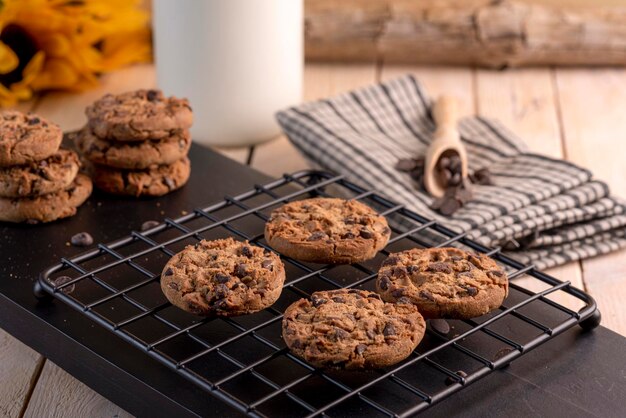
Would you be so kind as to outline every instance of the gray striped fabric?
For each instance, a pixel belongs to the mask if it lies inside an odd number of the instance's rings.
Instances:
[[[277,118],[284,131],[297,148],[315,165],[345,175],[351,180],[381,193],[417,212],[457,231],[468,231],[470,237],[489,246],[511,247],[511,239],[523,246],[506,252],[524,263],[533,263],[540,269],[616,250],[626,245],[626,219],[624,203],[611,196],[606,184],[593,179],[592,173],[571,163],[530,152],[522,141],[497,121],[479,117],[464,118],[459,123],[459,131],[468,151],[470,171],[484,167],[490,168],[495,186],[474,186],[474,199],[451,217],[442,216],[429,208],[433,198],[417,190],[408,174],[399,172],[394,168],[398,159],[424,155],[435,128],[430,111],[431,104],[417,80],[410,75],[391,81],[343,94],[336,97],[308,103],[279,112]]]

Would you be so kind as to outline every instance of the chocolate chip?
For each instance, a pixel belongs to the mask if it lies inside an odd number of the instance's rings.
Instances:
[[[176,184],[173,179],[167,176],[164,178],[164,182],[168,188],[169,189],[171,190],[175,188],[176,186]]]
[[[421,292],[420,290],[419,296],[423,299],[434,301],[434,296],[429,291],[423,290]]]
[[[177,291],[179,290],[179,285],[175,282],[170,282],[166,285],[171,289]]]
[[[408,273],[406,268],[402,266],[396,266],[391,269],[393,275],[396,276],[400,276],[407,275],[407,273]]]
[[[367,331],[366,329],[366,334],[369,339],[374,340],[376,336],[376,334],[373,330],[369,329]]]
[[[370,231],[364,228],[359,231],[359,235],[363,238],[366,239],[370,239],[374,237],[374,234]]]
[[[493,184],[491,174],[488,168],[482,168],[475,171],[474,172],[470,177],[470,179],[473,183],[481,185],[491,185]]]
[[[390,256],[382,263],[382,267],[398,264],[397,263],[400,261],[398,257],[394,256]]]
[[[437,165],[437,167],[442,169],[447,168],[450,166],[450,160],[448,157],[444,156],[442,156],[438,161],[436,165]]]
[[[384,291],[388,290],[389,287],[391,283],[389,277],[387,276],[382,276],[379,281],[379,288]]]
[[[477,295],[478,291],[478,289],[474,287],[467,287],[466,289],[467,293],[469,296],[473,296]]]
[[[224,283],[228,282],[230,279],[230,277],[226,275],[221,273],[217,273],[214,278],[216,282],[223,284]]]
[[[402,289],[396,289],[391,292],[391,293],[394,298],[399,298],[403,296],[404,296],[404,290]]]
[[[247,275],[242,278],[241,277],[241,281],[245,284],[248,285],[253,281],[253,278],[251,276]]]
[[[456,273],[456,277],[459,278],[465,277],[469,279],[473,279],[474,277],[472,272],[469,272],[465,271],[463,272],[458,272]]]
[[[141,224],[140,231],[145,231],[149,229],[151,229],[159,225],[159,222],[154,220],[148,220]]]
[[[458,380],[450,376],[448,376],[445,381],[445,384],[448,385],[448,386],[458,382]],[[468,376],[467,375],[464,371],[460,370],[455,372],[458,376],[462,378],[466,378]]]
[[[384,227],[382,231],[382,234],[385,235],[390,235],[391,231],[392,230],[388,227]]]
[[[28,125],[34,125],[40,123],[40,119],[38,117],[34,117],[28,120]]]
[[[416,168],[416,163],[414,159],[400,159],[396,164],[395,169],[396,167],[396,170],[404,172],[408,172]]]
[[[367,298],[373,299],[382,300],[380,296],[381,295],[379,295],[375,293],[369,293],[367,296]]]
[[[243,246],[241,249],[241,254],[246,257],[250,258],[253,257],[253,253],[250,247],[246,246]]]
[[[226,298],[230,291],[230,289],[224,284],[220,284],[215,287],[215,294],[218,299],[222,299]]]
[[[358,344],[355,349],[355,353],[358,355],[359,355],[363,354],[366,350],[367,349],[367,345],[363,344]]]
[[[349,225],[356,224],[355,219],[347,217],[348,218],[344,218],[343,221],[345,224]]]
[[[317,241],[325,238],[326,236],[325,232],[317,231],[315,232],[313,232],[307,239],[307,241]]]
[[[450,158],[449,169],[450,167],[451,171],[455,172],[461,168],[462,163],[461,159],[459,155],[455,153],[456,154],[451,155]]]
[[[335,331],[335,335],[336,339],[345,339],[349,337],[350,335],[348,332],[340,328],[336,328]]]
[[[396,335],[396,330],[393,324],[389,322],[387,322],[383,330],[383,335],[386,337]]]
[[[247,275],[247,265],[244,263],[240,263],[236,264],[234,271],[235,276],[241,278]]]
[[[345,299],[340,297],[333,297],[331,298],[334,302],[339,303],[345,303]]]
[[[505,274],[502,271],[498,270],[489,270],[491,271],[487,272],[498,277],[501,277]]]
[[[159,92],[155,90],[148,90],[146,96],[148,101],[154,101],[158,98]]]
[[[274,270],[273,269],[273,261],[270,259],[264,259],[261,265],[264,268],[270,271]]]
[[[314,307],[318,307],[328,302],[328,300],[323,298],[313,297],[312,299],[312,303]]]
[[[70,241],[73,246],[82,247],[88,246],[92,244],[93,244],[93,238],[89,233],[85,232],[81,232],[76,234],[71,237]]]
[[[432,329],[436,332],[443,335],[447,335],[450,331],[450,326],[446,320],[442,319],[432,319],[429,321]]]
[[[443,262],[432,262],[434,263],[429,263],[427,267],[427,271],[433,272],[437,272],[448,273],[446,274],[452,273],[452,268],[447,264]]]
[[[407,267],[407,272],[410,274],[412,274],[420,271],[419,267],[414,265],[411,265]]]
[[[355,238],[355,236],[352,232],[348,232],[342,235],[341,236],[342,239],[351,239]]]
[[[459,202],[458,202],[456,198],[451,197],[448,197],[444,198],[440,208],[439,207],[439,211],[442,215],[446,216],[449,216],[453,214],[461,207]]]
[[[69,282],[69,281],[73,280],[71,277],[67,276],[60,276],[56,278],[49,281],[56,287],[58,287]],[[66,294],[68,294],[72,293],[75,289],[75,284],[72,284],[68,286],[61,289],[59,290],[62,292]]]

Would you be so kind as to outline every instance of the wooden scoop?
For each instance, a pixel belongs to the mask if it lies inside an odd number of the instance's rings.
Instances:
[[[434,106],[433,115],[437,127],[432,142],[429,147],[426,154],[424,170],[424,184],[430,195],[437,198],[442,197],[445,193],[447,182],[440,172],[437,168],[438,161],[443,157],[451,157],[455,155],[459,155],[461,162],[461,172],[462,178],[466,178],[468,174],[467,163],[467,156],[465,148],[461,141],[459,133],[457,129],[457,103],[454,98],[447,96],[441,96],[437,100]]]

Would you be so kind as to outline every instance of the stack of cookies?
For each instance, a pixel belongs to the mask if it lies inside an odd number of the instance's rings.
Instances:
[[[60,127],[32,114],[27,115],[17,111],[2,111],[0,115],[0,221],[36,223],[47,222],[74,215],[77,209],[91,194],[92,184],[88,177],[78,173],[80,166],[78,156],[72,151],[59,149],[63,136]]]
[[[187,156],[191,144],[190,129],[193,119],[192,111],[187,100],[164,96],[160,90],[139,90],[116,95],[107,94],[86,109],[88,124],[76,135],[76,145],[85,158],[92,163],[94,184],[100,189],[106,192],[120,195],[143,196],[160,196],[182,187],[188,180],[190,173],[190,163]]]

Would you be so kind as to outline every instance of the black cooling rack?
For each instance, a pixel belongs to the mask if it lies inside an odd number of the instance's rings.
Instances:
[[[523,265],[496,249],[486,248],[371,191],[366,190],[338,176],[316,171],[303,171],[274,181],[202,209],[196,209],[177,219],[166,219],[162,224],[143,232],[134,231],[126,237],[61,262],[42,273],[35,286],[37,297],[53,297],[67,304],[232,407],[251,416],[410,416],[449,396],[577,324],[588,330],[598,325],[600,316],[594,300],[584,292],[537,270],[531,265]],[[281,337],[282,312],[293,302],[318,290],[349,287],[373,290],[376,271],[389,253],[415,247],[455,246],[488,254],[506,269],[511,280],[510,295],[499,310],[472,320],[449,320],[450,333],[442,334],[429,326],[425,337],[413,354],[403,362],[382,370],[359,372],[317,370],[288,351]],[[161,269],[172,255],[201,239],[214,239],[232,236],[269,248],[263,237],[264,224],[273,209],[286,202],[316,196],[334,196],[357,199],[373,207],[389,219],[393,232],[388,246],[372,260],[354,265],[323,265],[300,262],[283,256],[287,278],[281,298],[271,307],[256,314],[230,318],[200,318],[173,307],[161,293],[159,283]],[[572,310],[562,304],[578,306]]]

